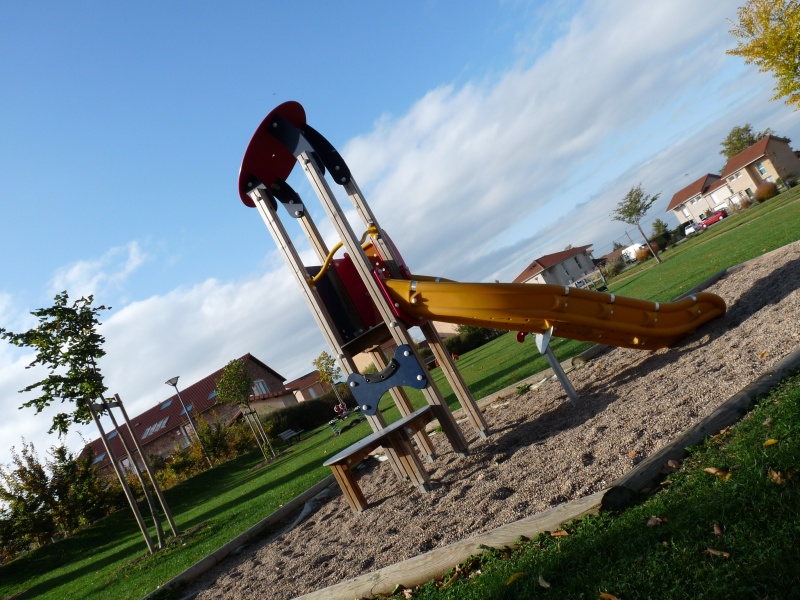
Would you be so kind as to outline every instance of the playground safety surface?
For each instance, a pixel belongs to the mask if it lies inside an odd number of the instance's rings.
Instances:
[[[731,270],[706,290],[722,296],[729,308],[727,314],[670,348],[650,352],[613,348],[569,375],[582,401],[574,409],[556,380],[518,397],[499,398],[486,406],[484,413],[492,433],[487,440],[478,439],[469,426],[462,427],[471,447],[467,458],[455,457],[442,435],[433,437],[439,457],[427,466],[435,487],[427,495],[399,482],[387,464],[370,461],[358,480],[371,505],[363,514],[354,514],[339,494],[292,531],[256,542],[199,578],[184,591],[184,597],[237,599],[254,597],[291,598],[364,574],[600,491],[684,431],[692,427],[800,345],[800,242],[796,242]]]

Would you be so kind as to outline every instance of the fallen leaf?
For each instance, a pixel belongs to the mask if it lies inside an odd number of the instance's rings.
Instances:
[[[762,424],[767,427],[771,427],[773,421],[771,417],[766,418]]]
[[[766,447],[774,445],[779,443],[779,440],[772,438],[767,440],[763,443],[764,448],[765,447]]]
[[[651,516],[648,520],[646,524],[649,527],[653,527],[659,525],[663,522],[662,519],[656,516]]]
[[[619,598],[612,594],[605,592],[601,592],[599,596],[600,600],[619,600]]]
[[[559,530],[551,532],[551,537],[565,537],[569,535],[567,531],[563,530]]]
[[[724,535],[722,527],[718,521],[714,521],[714,526],[713,530],[715,535],[718,536],[722,536]]]
[[[629,451],[627,454],[627,455],[629,458],[633,458],[637,456],[637,452],[635,451]]]
[[[709,467],[704,469],[704,471],[710,474],[716,475],[721,481],[726,481],[730,479],[731,473],[727,471],[714,467]]]
[[[523,572],[517,572],[513,574],[506,580],[505,584],[506,586],[510,585],[517,580],[525,575],[525,573]]]
[[[760,360],[761,359],[765,359],[769,354],[766,350],[759,355]]]
[[[771,469],[769,470],[768,475],[769,480],[778,485],[783,485],[786,480],[785,476],[781,472],[777,472]]]
[[[540,575],[539,574],[538,581],[539,585],[543,588],[548,589],[552,586]]]
[[[713,549],[712,548],[708,548],[703,552],[705,553],[714,556],[716,556],[724,558],[730,558],[730,553]]]

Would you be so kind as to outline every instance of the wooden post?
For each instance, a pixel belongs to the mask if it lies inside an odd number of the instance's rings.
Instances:
[[[153,554],[155,550],[145,523],[134,497],[117,462],[117,459],[108,440],[105,432],[94,408],[92,404],[88,402],[90,412],[97,427],[98,427],[104,447],[109,456],[110,461],[119,480],[132,511],[148,548],[148,553]]]
[[[448,381],[472,426],[481,438],[487,438],[489,431],[488,425],[478,407],[467,386],[454,364],[438,333],[432,323],[427,322],[421,329],[432,350],[435,354],[445,376]],[[400,257],[396,256],[377,220],[354,179],[351,179],[344,187],[359,216],[366,227],[375,227],[379,233],[373,238],[380,255],[388,261],[389,268],[393,269],[392,276],[398,278],[403,276],[399,271]]]
[[[418,361],[423,364],[414,342],[404,324],[396,319],[388,306],[387,302],[372,275],[372,268],[361,246],[358,238],[345,218],[339,205],[322,174],[306,152],[301,152],[298,159],[345,247],[350,254],[353,263],[368,291],[372,300],[386,324],[392,337],[398,345],[405,344],[410,346]],[[462,455],[467,453],[468,446],[464,436],[430,377],[427,385],[422,391],[428,403],[433,406],[437,417],[443,430],[455,452]]]

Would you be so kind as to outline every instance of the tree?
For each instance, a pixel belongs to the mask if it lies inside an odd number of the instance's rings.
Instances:
[[[773,135],[774,131],[768,128],[761,132],[754,132],[750,124],[748,122],[743,126],[734,126],[721,144],[722,149],[719,152],[728,160],[738,154],[768,135]]]
[[[650,245],[640,225],[640,222],[650,208],[660,197],[660,193],[651,196],[646,194],[642,188],[642,183],[631,189],[617,206],[611,216],[613,220],[620,221],[636,226],[643,238],[645,243],[656,260],[660,265],[661,261],[657,254]]]
[[[31,313],[38,319],[40,325],[26,332],[16,334],[0,327],[0,337],[19,347],[28,347],[35,350],[35,360],[27,367],[40,366],[48,370],[48,376],[41,380],[24,388],[21,393],[37,390],[40,396],[23,403],[21,408],[34,406],[38,414],[57,400],[73,405],[72,412],[60,412],[54,416],[49,432],[57,431],[60,437],[65,435],[72,424],[86,424],[93,420],[102,431],[98,413],[105,411],[106,402],[104,396],[107,388],[97,363],[105,353],[102,346],[106,339],[96,331],[99,324],[98,314],[107,308],[102,305],[98,307],[92,306],[94,296],[82,297],[70,305],[68,294],[64,291],[56,296],[52,307],[39,309]],[[150,536],[132,493],[117,462],[112,460],[113,465],[150,552],[154,549]],[[159,521],[154,506],[150,504],[154,522]],[[160,522],[156,526],[160,533]]]
[[[34,311],[30,314],[38,318],[39,326],[24,333],[14,333],[0,327],[0,337],[19,347],[28,347],[36,349],[36,358],[27,367],[42,366],[49,370],[49,375],[44,379],[24,388],[21,393],[39,389],[40,396],[23,403],[21,407],[35,407],[38,414],[57,400],[75,403],[72,412],[60,412],[54,416],[49,433],[58,432],[59,436],[65,435],[71,424],[88,424],[92,419],[90,408],[91,403],[101,398],[106,390],[97,362],[106,353],[102,348],[105,339],[95,331],[99,323],[98,314],[108,308],[104,306],[92,307],[93,296],[83,297],[69,305],[67,291],[55,296],[55,306]]]
[[[217,402],[225,404],[239,404],[242,408],[244,417],[247,421],[255,440],[266,460],[270,460],[263,446],[268,447],[273,457],[275,453],[268,436],[261,423],[251,406],[249,400],[254,385],[245,363],[242,359],[236,359],[229,362],[223,370],[219,378],[215,381],[217,397]]]
[[[668,224],[660,219],[656,219],[652,224],[653,237],[663,236],[669,232],[669,228]]]
[[[730,21],[734,28],[729,32],[739,40],[736,48],[727,51],[727,54],[743,57],[746,64],[756,64],[761,72],[771,71],[776,80],[774,100],[785,98],[784,103],[800,110],[800,0],[749,0],[738,11],[738,22]]]
[[[625,248],[626,246],[620,242],[614,241],[612,244],[612,251],[615,250]]]
[[[324,383],[331,385],[340,404],[344,404],[337,387],[336,383],[340,376],[341,372],[336,363],[335,359],[324,350],[312,363],[319,373],[319,380]]]
[[[94,457],[90,452],[83,458],[78,459],[63,445],[53,447],[50,451],[51,459],[44,463],[40,460],[32,443],[27,443],[23,442],[21,452],[17,453],[12,447],[12,464],[9,470],[0,468],[0,499],[8,505],[4,517],[6,524],[0,527],[0,544],[5,554],[11,556],[30,546],[38,547],[50,541],[55,535],[70,535],[80,528],[107,514],[115,506],[115,495],[113,489],[104,486],[92,464]]]

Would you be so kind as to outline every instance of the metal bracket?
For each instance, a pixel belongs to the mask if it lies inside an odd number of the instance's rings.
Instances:
[[[549,345],[550,340],[553,332],[552,326],[548,331],[543,334],[535,334],[535,338],[537,349],[544,355],[563,387],[573,406],[578,406],[579,399],[578,395]]]
[[[427,387],[427,374],[416,358],[411,347],[407,345],[399,345],[394,357],[383,371],[365,376],[357,373],[351,374],[347,380],[350,389],[364,414],[371,416],[377,413],[379,401],[383,394],[393,387],[406,386],[421,389]]]

